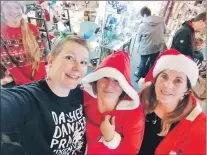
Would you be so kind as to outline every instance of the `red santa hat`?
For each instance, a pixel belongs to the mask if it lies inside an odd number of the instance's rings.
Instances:
[[[125,110],[134,109],[138,107],[139,105],[139,99],[137,91],[132,86],[130,77],[131,73],[130,66],[130,58],[128,53],[124,51],[118,51],[114,53],[105,58],[102,62],[94,71],[83,78],[82,83],[85,91],[89,93],[92,96],[96,98],[96,96],[93,92],[92,87],[90,83],[98,80],[102,78],[107,77],[112,78],[117,80],[125,93],[131,98],[129,99],[125,99],[118,103],[118,104],[116,108],[118,110]]]
[[[141,89],[152,83],[155,77],[161,72],[168,69],[169,70],[175,70],[179,72],[185,73],[188,78],[189,79],[192,86],[196,85],[197,79],[198,81],[199,72],[197,64],[189,57],[186,56],[174,49],[169,49],[160,54],[155,61],[154,65],[153,66],[148,73],[145,78],[141,78],[138,83],[139,87]]]

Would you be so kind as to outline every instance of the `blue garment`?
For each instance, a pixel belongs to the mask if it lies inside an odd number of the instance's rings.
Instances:
[[[138,79],[140,78],[144,78],[147,74],[153,65],[155,61],[159,54],[159,52],[156,53],[148,55],[141,55],[141,59],[138,71]]]

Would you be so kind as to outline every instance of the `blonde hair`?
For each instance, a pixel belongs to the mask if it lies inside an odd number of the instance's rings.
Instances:
[[[41,53],[39,46],[37,42],[36,37],[30,29],[27,22],[22,18],[20,24],[21,22],[21,29],[23,45],[26,57],[28,62],[31,63],[32,67],[31,79],[32,78],[33,78],[38,70],[40,63],[42,59],[43,53]],[[2,9],[5,4],[10,2],[17,3],[21,7],[23,12],[24,12],[24,8],[21,2],[17,1],[2,1]],[[4,17],[3,22],[7,23]]]
[[[26,56],[28,62],[31,63],[32,67],[32,75],[31,73],[32,78],[33,78],[38,70],[40,63],[42,59],[43,53],[41,52],[38,44],[36,38],[29,28],[28,25],[28,23],[23,20],[25,19],[22,19],[21,22],[21,27],[22,35],[23,45]]]
[[[165,116],[162,120],[161,123],[161,132],[157,135],[162,136],[166,136],[168,133],[172,124],[180,121],[190,114],[194,107],[190,96],[190,95],[189,91],[188,94],[184,96],[185,97],[181,100],[179,102],[176,108],[171,112],[166,115]],[[158,101],[157,103],[157,101],[154,84],[151,84],[151,85],[142,90],[140,94],[140,100],[143,105],[145,115],[146,115],[153,112],[156,109]],[[187,87],[190,91],[191,88],[191,85],[189,79],[187,79]],[[156,81],[156,80],[159,75],[159,73],[155,79],[155,83]]]
[[[78,43],[78,44],[83,46],[84,47],[89,51],[88,45],[86,41],[86,40],[81,37],[80,36],[68,33],[64,33],[62,34],[54,40],[54,43],[52,45],[52,49],[48,56],[48,57],[51,56],[56,57],[62,50],[65,44],[65,43],[69,42],[73,42]]]

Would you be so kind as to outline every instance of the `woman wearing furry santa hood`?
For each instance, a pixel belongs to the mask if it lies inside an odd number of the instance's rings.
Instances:
[[[206,136],[205,132],[206,128],[206,117],[201,108],[195,99],[191,92],[191,88],[196,84],[198,78],[199,72],[198,68],[195,62],[190,58],[182,54],[174,49],[170,49],[165,51],[158,57],[153,66],[143,81],[149,84],[140,92],[140,100],[143,106],[146,117],[145,129],[143,141],[139,154],[140,155],[148,155],[157,154],[161,155],[172,154],[190,154],[194,155],[202,154],[202,155],[206,153],[206,145],[205,140]]]
[[[84,101],[85,107],[85,111],[87,119],[86,128],[88,147],[88,154],[102,154],[106,155],[111,154],[137,154],[140,148],[142,142],[144,131],[144,115],[143,110],[140,104],[138,94],[131,84],[130,75],[131,75],[130,68],[130,58],[128,53],[123,51],[119,51],[110,55],[102,61],[98,68],[84,78],[82,82],[84,87],[85,93],[85,97]]]

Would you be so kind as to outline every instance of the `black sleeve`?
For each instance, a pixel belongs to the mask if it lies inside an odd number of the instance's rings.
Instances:
[[[25,88],[24,90],[22,85],[18,87],[9,89],[1,89],[1,131],[5,133],[8,132],[8,133],[11,132],[16,131],[18,132],[28,119],[28,114],[30,113],[32,104],[31,100],[32,97]]]
[[[20,132],[23,127],[24,123],[27,121],[24,119],[28,117],[25,115],[30,113],[30,107],[31,101],[29,101],[29,97],[27,91],[23,89],[21,89],[21,85],[19,88],[6,89],[2,88],[1,91],[1,150],[4,155],[23,155],[24,153],[23,147],[20,144],[21,138]]]
[[[183,54],[189,56],[193,57],[193,44],[192,40],[193,40],[191,35],[189,31],[185,30],[181,31],[173,38],[173,40],[172,48],[174,48]]]

